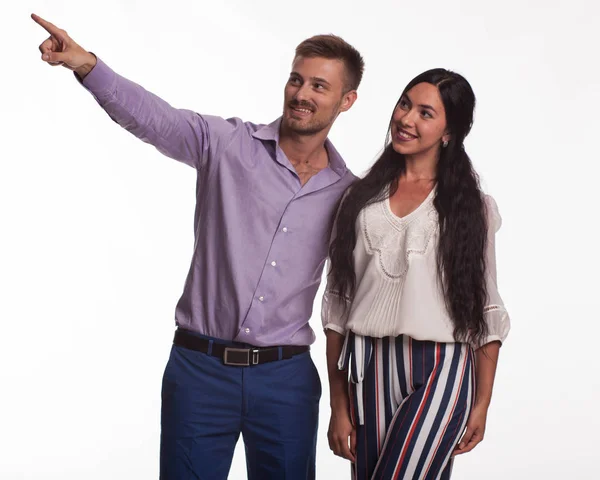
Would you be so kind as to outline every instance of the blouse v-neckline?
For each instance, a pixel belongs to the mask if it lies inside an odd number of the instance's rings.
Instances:
[[[399,216],[392,211],[390,200],[391,202],[391,198],[389,194],[389,185],[387,193],[384,203],[385,203],[384,209],[390,219],[397,223],[401,224],[405,224],[415,217],[424,209],[426,205],[430,204],[435,194],[436,186],[434,186],[430,192],[424,200],[413,210],[407,214],[403,216]]]

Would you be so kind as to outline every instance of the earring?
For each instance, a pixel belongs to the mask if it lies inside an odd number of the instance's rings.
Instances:
[[[448,141],[446,141],[448,140],[444,141],[442,145],[444,149],[445,148],[448,146]]]

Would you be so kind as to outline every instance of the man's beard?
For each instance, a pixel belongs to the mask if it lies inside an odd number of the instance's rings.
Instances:
[[[337,116],[339,106],[338,102],[334,107],[331,117],[327,119],[314,119],[302,125],[301,120],[297,120],[292,118],[287,120],[287,126],[290,131],[298,135],[307,136],[314,135],[330,127]],[[301,103],[294,103],[290,106],[297,107],[303,108],[301,107],[309,108],[314,112],[314,107]]]
[[[322,131],[327,128],[330,124],[330,122],[324,120],[322,121],[317,120],[315,121],[311,121],[305,124],[301,124],[301,123],[294,119],[288,119],[288,127],[290,131],[298,135],[309,136],[314,135]]]

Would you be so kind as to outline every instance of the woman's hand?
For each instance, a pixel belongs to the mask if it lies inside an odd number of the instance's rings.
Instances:
[[[453,456],[469,452],[484,439],[488,408],[484,405],[478,406],[476,405],[471,412],[468,419],[466,430],[462,438],[452,454]]]
[[[334,453],[336,455],[349,460],[355,463],[356,445],[356,433],[351,421],[349,413],[343,409],[332,409],[328,433],[329,446]]]

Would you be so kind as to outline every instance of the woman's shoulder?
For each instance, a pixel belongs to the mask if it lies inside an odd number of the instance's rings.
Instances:
[[[487,216],[489,225],[494,227],[494,231],[498,231],[502,224],[502,220],[497,203],[493,196],[484,193],[483,196],[487,212]]]

